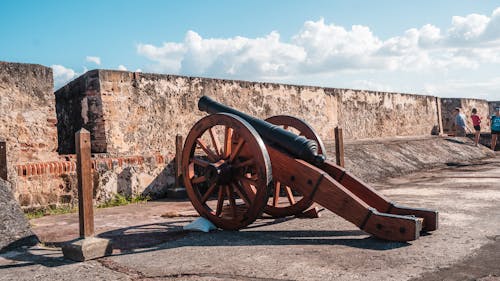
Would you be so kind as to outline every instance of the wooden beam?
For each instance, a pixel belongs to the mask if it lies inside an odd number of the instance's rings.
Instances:
[[[179,188],[180,186],[180,181],[182,173],[182,163],[181,163],[183,144],[183,140],[182,135],[176,135],[175,143],[176,147],[175,166],[175,188]]]
[[[8,169],[7,166],[7,160],[6,145],[6,141],[0,140],[0,178],[7,180]]]
[[[343,135],[342,128],[337,127],[336,126],[334,130],[335,134],[335,146],[336,160],[336,164],[339,166],[344,167],[344,152]]]
[[[79,210],[79,223],[80,237],[83,238],[94,236],[93,198],[92,178],[91,171],[91,151],[90,132],[83,128],[75,134],[75,138],[77,159],[78,192]]]

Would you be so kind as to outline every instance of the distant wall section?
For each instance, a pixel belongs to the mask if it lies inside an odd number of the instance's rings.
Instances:
[[[482,119],[481,130],[483,132],[489,132],[490,128],[486,125],[488,116],[490,111],[488,101],[479,99],[455,98],[441,98],[441,103],[444,133],[454,133],[454,111],[456,107],[460,108],[462,113],[466,116],[466,125],[470,130],[474,130],[471,117],[473,108],[477,108],[478,114]]]
[[[432,131],[438,132],[438,118],[436,98],[432,96],[367,91],[340,89],[333,90],[339,98],[338,107],[339,124],[344,130],[344,137],[348,139],[358,139],[403,136],[430,135]]]

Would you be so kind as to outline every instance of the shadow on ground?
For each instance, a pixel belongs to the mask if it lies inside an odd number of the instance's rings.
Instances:
[[[157,249],[167,249],[188,246],[210,247],[211,246],[256,246],[260,245],[267,246],[306,245],[342,245],[357,248],[376,250],[388,250],[403,247],[410,245],[409,243],[391,242],[380,240],[369,236],[364,232],[360,230],[337,231],[335,230],[293,230],[289,231],[261,230],[256,226],[240,231],[215,231],[208,233],[200,233],[183,231],[181,227],[173,225],[170,223],[163,223],[159,224],[148,224],[120,229],[100,234],[99,237],[111,239],[113,243],[114,254],[127,254],[154,250]],[[188,235],[190,239],[179,239]],[[264,223],[267,225],[277,223],[273,221],[272,223]],[[165,228],[171,229],[165,233]],[[164,242],[172,242],[167,244]],[[158,229],[151,231],[154,228]]]
[[[181,226],[192,221],[188,220],[179,220],[171,222],[147,224],[123,228],[101,233],[98,237],[110,239],[113,245],[113,255],[125,255],[148,252],[164,249],[170,249],[184,247],[245,246],[255,246],[259,245],[268,246],[309,245],[342,245],[350,247],[384,251],[404,247],[411,244],[402,242],[389,242],[371,237],[361,230],[284,230],[280,231],[266,230],[258,230],[264,226],[276,224],[290,219],[276,219],[262,220],[257,224],[240,231],[214,231],[209,233],[193,232],[184,231]],[[4,258],[24,262],[10,265],[0,265],[0,270],[3,268],[20,267],[38,264],[48,267],[55,267],[69,264],[73,262],[63,259],[58,248],[64,243],[43,242],[45,245],[53,248],[35,247],[22,252],[13,252],[3,255]]]

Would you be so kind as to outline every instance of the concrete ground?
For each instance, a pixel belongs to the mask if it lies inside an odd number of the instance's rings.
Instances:
[[[328,211],[321,212],[322,217],[315,219],[262,219],[240,232],[218,231],[210,233],[188,233],[180,228],[195,218],[188,202],[155,202],[98,210],[95,218],[99,236],[111,238],[115,245],[115,255],[88,262],[76,263],[62,259],[60,248],[49,247],[77,236],[77,221],[74,214],[33,219],[34,230],[45,243],[32,248],[13,251],[0,255],[0,280],[290,280],[500,280],[500,153],[496,157],[472,163],[456,163],[446,167],[389,179],[373,184],[384,194],[398,203],[414,206],[439,209],[440,213],[440,229],[409,243],[386,242],[372,238],[341,218]]]

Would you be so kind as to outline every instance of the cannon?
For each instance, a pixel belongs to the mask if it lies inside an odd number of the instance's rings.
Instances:
[[[393,202],[343,168],[328,160],[323,142],[313,128],[303,121],[292,116],[280,115],[261,120],[214,101],[205,95],[198,101],[198,108],[210,114],[197,122],[187,135],[182,154],[182,173],[185,186],[190,200],[197,212],[220,228],[227,230],[238,230],[251,224],[264,212],[274,217],[282,217],[300,214],[316,203],[349,221],[364,231],[378,238],[393,241],[411,241],[419,238],[421,232],[429,232],[438,229],[438,212],[434,210],[401,206]]]

